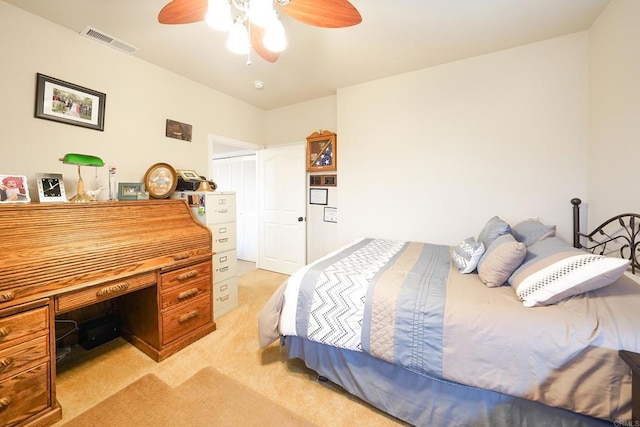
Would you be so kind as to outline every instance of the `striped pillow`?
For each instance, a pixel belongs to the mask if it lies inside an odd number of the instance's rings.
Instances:
[[[598,255],[574,248],[558,237],[552,237],[535,243],[528,248],[528,254],[523,263],[509,278],[509,283],[514,289],[525,307],[530,307],[550,305],[574,296],[609,285],[619,278],[629,266],[629,260]]]

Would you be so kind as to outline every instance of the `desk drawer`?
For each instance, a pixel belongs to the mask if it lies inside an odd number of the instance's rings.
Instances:
[[[175,286],[183,286],[188,283],[192,283],[196,281],[204,280],[206,278],[210,280],[211,278],[211,262],[206,262],[197,264],[170,272],[162,274],[161,279],[161,288],[163,292],[168,289]]]
[[[216,253],[213,258],[214,270],[214,282],[217,283],[228,279],[237,275],[237,250],[232,250],[222,253]]]
[[[212,321],[211,304],[211,298],[209,294],[185,304],[182,304],[175,309],[166,312],[162,314],[163,321],[162,334],[163,346]]]
[[[16,345],[4,350],[0,351],[0,381],[19,373],[19,372],[35,362],[44,362],[48,355],[49,341],[47,336],[42,336],[26,342]]]
[[[156,276],[154,272],[149,272],[117,281],[113,281],[57,296],[55,301],[56,313],[60,313],[70,311],[84,306],[94,304],[147,287],[156,283]]]
[[[211,281],[211,277],[209,276],[196,281],[190,282],[183,286],[170,288],[169,290],[163,292],[162,297],[162,310],[164,310],[192,300],[206,294],[210,294],[212,286]]]
[[[49,320],[48,307],[42,307],[2,318],[0,318],[0,350],[13,346],[20,342],[32,339],[36,335],[48,335]]]
[[[51,406],[49,395],[50,386],[49,375],[49,363],[44,363],[31,369],[6,379],[0,382],[0,426],[15,425],[35,414],[42,411]]]

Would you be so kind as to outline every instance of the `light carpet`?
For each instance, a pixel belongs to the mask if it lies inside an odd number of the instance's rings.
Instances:
[[[311,426],[315,425],[210,367],[202,369],[177,388],[172,388],[153,374],[148,374],[133,383],[67,423],[64,427],[81,427],[110,425],[123,427],[132,426],[140,427],[175,426],[261,426]]]
[[[239,276],[239,307],[216,320],[218,329],[158,364],[121,338],[85,352],[79,345],[74,351],[80,353],[62,361],[57,370],[57,398],[62,407],[63,419],[54,426],[61,426],[115,396],[150,373],[160,380],[158,389],[150,398],[165,401],[163,395],[165,390],[179,389],[206,369],[211,368],[275,405],[284,408],[307,422],[320,426],[349,427],[354,425],[387,426],[405,425],[400,421],[381,412],[349,394],[335,384],[318,382],[316,373],[308,369],[300,359],[288,360],[276,343],[264,350],[258,348],[257,321],[260,311],[270,296],[288,276],[263,270],[254,270]],[[228,399],[224,397],[210,404],[214,409],[236,404],[237,399],[242,405],[250,403],[254,394],[247,393]],[[132,398],[119,405],[110,400],[112,413],[131,410],[127,406],[136,405]],[[101,419],[94,426],[113,426],[109,419]],[[219,426],[243,424],[208,423],[204,425]],[[202,410],[210,410],[204,404]],[[196,409],[194,419],[199,415]],[[172,425],[163,423],[156,426]]]

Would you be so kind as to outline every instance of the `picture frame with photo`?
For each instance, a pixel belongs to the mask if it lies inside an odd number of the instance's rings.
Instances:
[[[190,170],[176,170],[176,173],[184,180],[189,181],[194,180],[199,181],[202,179],[201,178],[196,171]]]
[[[36,92],[35,117],[58,122],[87,128],[102,131],[104,130],[104,123],[106,94],[42,74],[37,73]]]
[[[12,175],[0,174],[0,203],[30,203],[30,199],[27,181],[27,177],[23,175]]]
[[[138,200],[138,193],[142,193],[146,192],[144,183],[118,183],[118,200]]]

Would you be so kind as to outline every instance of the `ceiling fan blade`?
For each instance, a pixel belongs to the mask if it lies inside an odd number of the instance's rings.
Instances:
[[[272,63],[276,62],[279,58],[280,53],[271,51],[267,49],[264,45],[263,41],[265,29],[256,25],[251,24],[250,30],[251,38],[251,45],[254,51],[261,57],[267,61]]]
[[[162,24],[185,24],[203,21],[208,8],[208,0],[172,0],[161,9],[158,16],[158,22]]]
[[[363,20],[357,9],[348,0],[291,0],[287,5],[278,5],[279,9],[289,16],[303,23],[314,26],[328,28],[338,28],[347,27],[359,24]],[[274,3],[278,4],[278,0]]]

